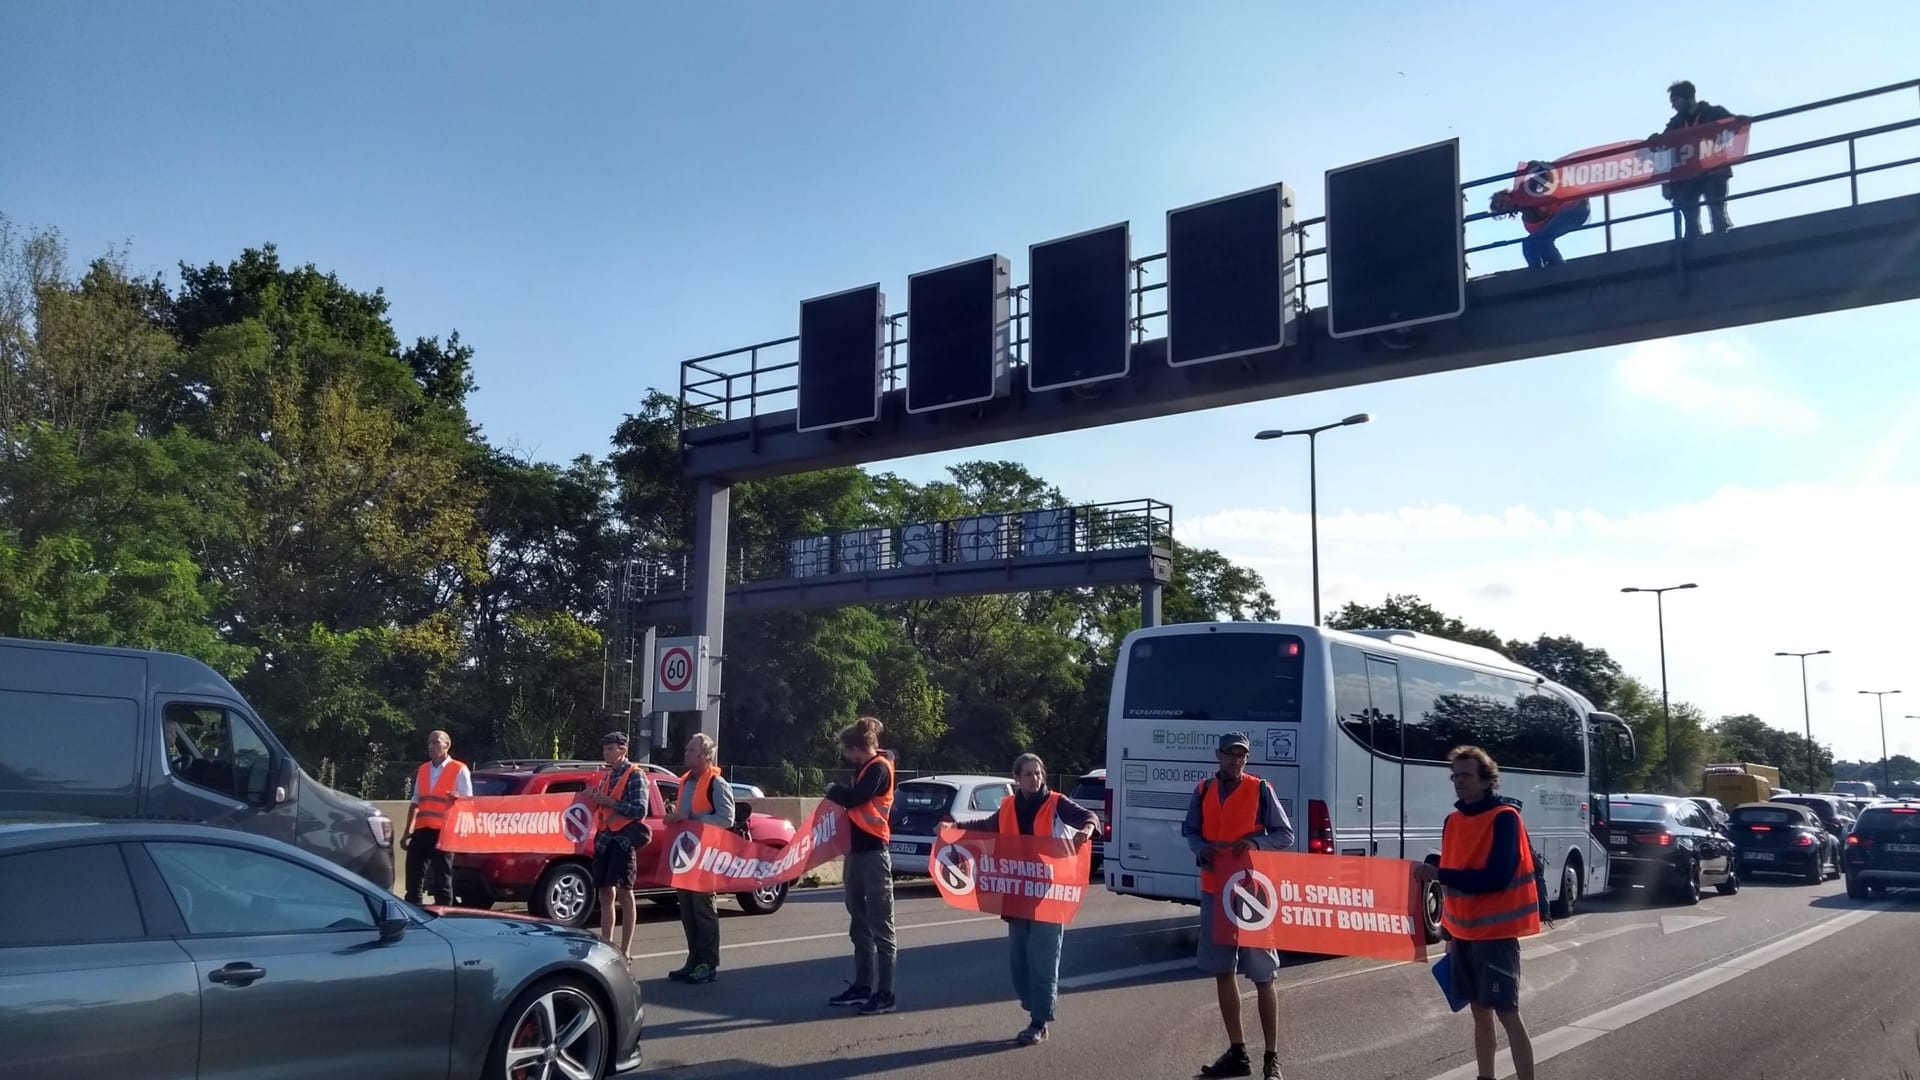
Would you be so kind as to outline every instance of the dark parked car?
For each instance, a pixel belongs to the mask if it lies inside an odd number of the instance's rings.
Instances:
[[[588,859],[545,854],[463,853],[454,857],[454,892],[462,906],[489,909],[497,902],[526,900],[530,914],[575,927],[584,927],[597,916],[597,900]],[[606,767],[601,761],[521,760],[483,763],[472,770],[475,796],[505,796],[578,793],[593,785]],[[670,876],[662,861],[663,843],[651,843],[637,852],[637,895],[665,904],[674,899]],[[657,766],[641,765],[650,783],[647,824],[657,837],[664,834],[666,807],[678,798],[679,778]],[[750,803],[735,801],[735,817],[754,840],[785,847],[796,831],[792,824],[771,815],[753,812]],[[744,912],[759,915],[770,914],[782,907],[791,885],[785,882],[734,897]]]
[[[1843,797],[1815,794],[1791,794],[1776,797],[1771,801],[1804,806],[1811,810],[1836,840],[1836,848],[1844,841],[1854,822],[1854,816],[1845,805]]]
[[[1717,827],[1724,830],[1730,825],[1730,817],[1721,802],[1716,798],[1701,796],[1688,797],[1694,803],[1706,812],[1708,819]]]
[[[1081,776],[1068,796],[1073,801],[1093,812],[1098,820],[1098,827],[1092,842],[1091,865],[1098,868],[1103,861],[1107,842],[1111,839],[1112,828],[1106,769],[1100,768]]]
[[[272,1076],[278,1080],[374,1076],[396,1080],[527,1076],[526,1068],[597,1080],[638,1067],[644,1011],[637,986],[619,952],[590,934],[523,917],[432,911],[407,904],[330,862],[274,840],[197,824],[95,823],[0,823],[0,1052],[9,1074],[44,1080],[134,1076],[159,1080]]]
[[[1614,795],[1609,801],[1607,840],[1610,857],[1610,879],[1623,884],[1641,884],[1668,892],[1684,904],[1698,904],[1704,885],[1713,885],[1723,896],[1737,893],[1740,884],[1732,839],[1710,822],[1705,811],[1690,799],[1653,795]]]
[[[1734,841],[1739,853],[1741,872],[1749,876],[1759,873],[1800,875],[1809,883],[1817,884],[1839,874],[1839,843],[1811,808],[1798,803],[1770,802],[1743,804],[1732,811]]]
[[[1845,858],[1845,875],[1849,896],[1858,899],[1883,892],[1889,886],[1920,887],[1920,800],[1878,802],[1863,812],[1847,840]]]
[[[393,822],[370,802],[332,790],[305,771],[229,681],[198,660],[172,653],[0,638],[0,814],[61,813],[96,819],[191,822],[237,829],[295,845],[357,873],[383,890],[394,884]]]

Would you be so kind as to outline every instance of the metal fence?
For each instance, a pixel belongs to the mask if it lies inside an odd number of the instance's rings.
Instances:
[[[1751,116],[1754,138],[1765,132],[1776,145],[1749,153],[1739,165],[1740,177],[1727,202],[1747,224],[1843,207],[1920,191],[1913,166],[1920,165],[1920,78]],[[683,429],[785,411],[797,405],[798,335],[794,335],[693,358],[681,364],[680,424]],[[1652,187],[1602,197],[1599,215],[1561,239],[1571,257],[1666,241],[1681,234],[1681,216]],[[1483,274],[1518,267],[1520,260],[1504,257],[1523,240],[1515,226],[1483,211],[1464,214],[1470,268]],[[1326,257],[1323,216],[1296,221],[1296,305],[1302,313],[1325,305]],[[1165,252],[1133,259],[1132,327],[1136,342],[1165,333],[1164,281]],[[904,384],[910,312],[899,312],[885,318],[883,390],[892,391]],[[1027,285],[1013,286],[1010,365],[1018,385],[1028,342]],[[1515,173],[1508,171],[1462,184],[1463,200],[1484,202],[1492,186],[1512,184]]]

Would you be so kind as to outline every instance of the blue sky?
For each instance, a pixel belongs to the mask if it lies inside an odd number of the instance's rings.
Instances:
[[[1457,135],[1470,175],[1648,133],[1664,123],[1666,82],[1691,77],[1706,99],[1750,114],[1913,77],[1920,5],[1862,2],[1828,23],[1800,4],[1752,3],[1687,28],[1673,4],[1610,3],[1602,13],[1515,17],[1426,3],[765,3],[687,4],[14,4],[0,39],[0,99],[10,103],[0,208],[21,224],[59,226],[78,260],[123,241],[143,270],[221,259],[268,241],[361,287],[384,286],[403,335],[460,332],[480,350],[474,414],[494,441],[549,459],[604,452],[608,432],[649,386],[675,387],[681,358],[792,333],[798,299],[878,279],[902,307],[907,273],[993,251],[1022,262],[1029,242],[1131,219],[1136,252],[1158,251],[1164,210],[1279,179],[1312,215],[1326,168]],[[1250,432],[1370,411],[1377,421],[1322,443],[1323,581],[1330,603],[1410,590],[1505,633],[1572,632],[1657,677],[1651,606],[1617,586],[1699,579],[1702,590],[1673,600],[1668,630],[1675,696],[1798,725],[1798,675],[1772,649],[1832,647],[1814,704],[1818,734],[1848,756],[1879,755],[1871,700],[1852,691],[1900,684],[1914,672],[1907,614],[1920,593],[1909,554],[1920,498],[1920,377],[1912,363],[1917,307],[1904,305],[1312,396],[986,449],[1025,462],[1079,500],[1157,498],[1173,503],[1180,532],[1259,566],[1291,617],[1308,617],[1303,446],[1251,443]],[[1756,133],[1756,147],[1920,113],[1911,94]],[[1739,222],[1832,204],[1832,189],[1734,205]],[[1894,749],[1920,750],[1920,679],[1890,726]],[[1736,188],[1817,166],[1780,163],[1742,168]],[[1866,196],[1916,191],[1920,170],[1870,182]],[[1920,152],[1912,139],[1862,147],[1868,161]],[[890,465],[922,479],[964,454]]]

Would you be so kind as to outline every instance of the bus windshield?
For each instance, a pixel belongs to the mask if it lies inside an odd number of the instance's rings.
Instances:
[[[1129,653],[1122,709],[1125,718],[1205,720],[1254,723],[1297,722],[1300,718],[1301,677],[1303,669],[1303,642],[1296,636],[1259,632],[1205,632],[1151,636],[1136,640]]]

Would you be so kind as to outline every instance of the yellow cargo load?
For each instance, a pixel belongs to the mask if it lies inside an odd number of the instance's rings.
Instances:
[[[1702,794],[1716,799],[1729,810],[1744,803],[1768,801],[1774,789],[1781,786],[1780,771],[1775,767],[1751,763],[1709,764],[1704,771]]]

